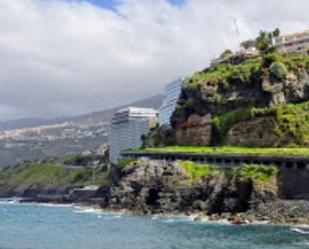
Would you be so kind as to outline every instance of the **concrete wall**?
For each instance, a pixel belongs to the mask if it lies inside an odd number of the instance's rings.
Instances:
[[[279,188],[282,196],[282,198],[289,199],[309,199],[309,170],[303,170],[296,167],[297,168],[290,168],[282,167],[281,169],[280,180],[280,184]]]

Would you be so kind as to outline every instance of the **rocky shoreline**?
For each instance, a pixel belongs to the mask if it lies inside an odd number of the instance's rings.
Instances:
[[[226,170],[203,166],[202,168],[183,162],[168,163],[163,161],[139,160],[119,168],[115,167],[110,172],[108,178],[113,180],[109,186],[100,186],[93,194],[84,196],[73,194],[71,188],[59,187],[55,189],[45,189],[35,185],[28,186],[25,190],[18,187],[18,191],[11,191],[7,196],[18,196],[22,198],[20,202],[34,202],[60,204],[79,204],[91,206],[113,212],[124,212],[130,214],[147,216],[156,215],[177,215],[194,217],[195,221],[202,220],[218,221],[224,220],[234,224],[243,224],[255,222],[260,222],[274,224],[309,224],[309,200],[296,199],[291,201],[280,197],[280,188],[282,176],[276,170],[256,167],[248,168],[255,170],[248,173],[244,169]],[[203,170],[203,177],[198,174],[202,174],[199,170]]]
[[[300,201],[293,200],[268,203],[266,209],[257,211],[251,210],[244,213],[227,213],[207,215],[203,212],[183,213],[185,212],[176,212],[146,213],[141,210],[117,209],[103,208],[98,200],[88,200],[88,202],[81,202],[73,203],[75,202],[44,201],[27,198],[7,198],[6,201],[17,203],[33,203],[38,204],[67,205],[72,205],[78,207],[90,208],[94,210],[107,212],[114,214],[121,214],[148,217],[186,217],[196,222],[204,221],[226,223],[234,225],[257,224],[282,225],[309,225],[309,217],[307,216],[309,209],[309,201],[302,200]],[[302,214],[299,213],[300,209],[304,209]]]

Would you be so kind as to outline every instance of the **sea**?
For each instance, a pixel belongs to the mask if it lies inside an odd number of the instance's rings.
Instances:
[[[211,222],[207,220],[194,221],[193,217],[183,217],[177,216],[161,217],[157,216],[143,217],[117,213],[109,213],[87,207],[82,207],[67,205],[21,204],[4,200],[0,204],[0,249],[292,249],[309,248],[309,226],[276,225],[262,224],[232,225],[225,221],[217,222]]]

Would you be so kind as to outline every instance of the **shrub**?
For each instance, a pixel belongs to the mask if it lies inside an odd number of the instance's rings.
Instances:
[[[179,162],[179,166],[183,167],[190,178],[190,183],[191,185],[193,181],[206,179],[208,176],[212,176],[216,175],[221,172],[220,171],[218,168],[218,167],[210,165],[196,164],[190,161],[187,161],[183,162]]]
[[[234,172],[241,177],[246,179],[250,178],[257,181],[264,182],[269,181],[272,176],[276,176],[278,172],[278,169],[275,167],[259,165],[253,165],[243,164],[242,166],[235,168],[234,167]]]
[[[132,159],[122,159],[118,161],[117,166],[117,167],[121,169],[124,168],[136,160]]]
[[[224,113],[218,115],[213,118],[213,123],[214,135],[217,141],[213,141],[216,143],[222,143],[227,133],[232,126],[239,122],[247,120],[251,118],[252,117],[251,108],[252,107],[244,109],[244,107],[230,112]]]
[[[269,68],[272,75],[279,79],[283,79],[287,76],[288,72],[287,68],[286,67],[282,62],[278,62],[276,61],[271,64]]]
[[[268,54],[264,56],[263,61],[263,67],[267,67],[266,68],[270,67],[270,65],[274,62],[283,62],[284,60],[283,56],[279,55],[281,54],[274,53],[270,53],[272,54]]]

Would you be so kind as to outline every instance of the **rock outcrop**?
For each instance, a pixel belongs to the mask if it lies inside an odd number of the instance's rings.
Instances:
[[[172,117],[172,122],[176,135],[176,143],[182,145],[203,145],[222,144],[263,146],[296,144],[297,145],[308,145],[309,135],[300,139],[297,133],[301,133],[308,128],[306,122],[308,123],[309,111],[307,107],[302,110],[303,119],[296,124],[293,117],[294,113],[290,105],[294,105],[296,110],[301,103],[309,102],[309,56],[280,56],[275,53],[255,60],[247,60],[235,65],[226,63],[215,65],[195,74],[185,81],[177,107]],[[286,75],[279,75],[274,68],[278,64],[287,71]],[[258,110],[258,114],[254,115],[254,110]],[[218,121],[225,124],[218,125]],[[283,116],[281,112],[286,112]],[[207,121],[202,120],[206,117]],[[285,111],[290,108],[289,112]]]
[[[276,122],[274,118],[268,117],[257,118],[252,120],[244,121],[238,123],[231,127],[227,133],[226,138],[225,136],[224,144],[231,145],[250,145],[262,147],[272,146],[280,143],[280,137],[274,131],[273,127]]]
[[[152,213],[203,212],[207,214],[230,212],[244,212],[250,208],[250,204],[257,196],[259,200],[266,199],[276,199],[278,194],[276,187],[270,188],[263,188],[261,185],[257,186],[253,179],[244,177],[239,174],[228,170],[224,170],[209,175],[204,178],[192,180],[189,173],[179,163],[168,163],[161,161],[155,161],[143,160],[131,164],[123,170],[123,175],[111,189],[107,199],[102,207],[116,209],[126,209],[140,213]],[[276,181],[269,184],[276,185]]]
[[[208,215],[210,220],[217,220],[221,218],[227,219],[235,224],[242,224],[247,221],[266,220],[276,223],[288,223],[309,224],[308,207],[308,201],[302,200],[284,200],[281,187],[282,183],[280,174],[275,169],[271,170],[268,168],[255,168],[251,176],[246,169],[237,168],[232,170],[222,169],[214,171],[200,178],[192,178],[192,174],[188,170],[181,162],[169,163],[162,161],[139,160],[127,166],[123,169],[120,177],[111,188],[104,192],[101,207],[114,210],[121,210],[125,209],[136,214],[191,214]],[[271,172],[265,180],[265,170]],[[289,182],[289,189],[293,191],[293,183]],[[290,175],[291,171],[286,174]]]

